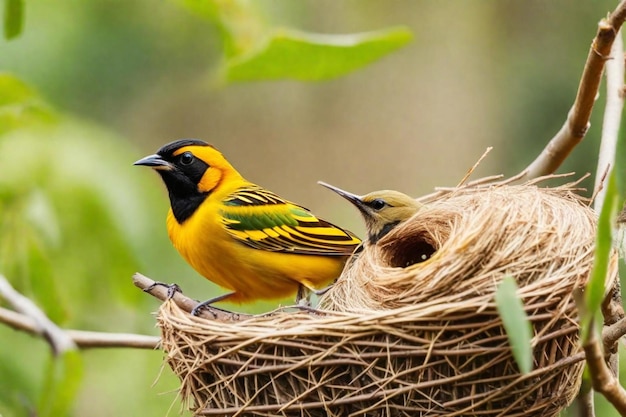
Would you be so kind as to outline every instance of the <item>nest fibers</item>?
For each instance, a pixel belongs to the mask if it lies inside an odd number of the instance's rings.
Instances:
[[[585,284],[592,266],[596,216],[571,187],[541,188],[531,184],[516,186],[493,184],[461,188],[437,194],[410,220],[396,228],[374,247],[368,247],[349,263],[334,287],[320,301],[321,314],[283,311],[231,321],[221,321],[192,317],[171,302],[163,304],[158,318],[168,363],[182,381],[181,394],[196,415],[253,416],[555,416],[573,399],[579,387],[584,357],[580,350],[573,292]],[[520,376],[494,302],[494,292],[505,275],[514,277],[533,328],[534,371]]]

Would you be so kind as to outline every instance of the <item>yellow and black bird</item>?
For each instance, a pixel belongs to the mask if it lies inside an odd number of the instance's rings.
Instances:
[[[194,309],[194,315],[204,306],[224,300],[240,303],[263,299],[278,299],[297,293],[297,302],[309,290],[321,288],[339,276],[346,261],[361,241],[354,234],[317,217],[306,208],[290,202],[267,190],[244,179],[217,149],[203,141],[194,139],[184,139],[165,145],[154,154],[139,160],[134,164],[151,167],[160,175],[168,190],[171,207],[167,217],[167,230],[173,245],[190,265],[206,278],[231,292],[206,301]]]
[[[413,216],[423,205],[411,197],[398,191],[390,190],[385,190],[377,191],[361,196],[346,191],[326,183],[319,181],[319,184],[335,192],[349,201],[359,209],[365,221],[367,233],[367,238],[363,241],[363,245],[368,245],[375,244],[395,227]]]

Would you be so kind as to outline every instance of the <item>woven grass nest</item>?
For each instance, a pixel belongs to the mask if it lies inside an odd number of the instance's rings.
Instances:
[[[541,188],[534,184],[516,185],[493,183],[453,189],[431,195],[422,210],[348,264],[335,286],[320,300],[319,313],[285,310],[229,321],[193,317],[172,302],[165,302],[157,315],[167,362],[182,381],[181,393],[186,405],[197,415],[240,416],[555,416],[577,395],[583,366],[573,292],[585,284],[592,266],[596,216],[571,184],[554,188]],[[534,370],[529,374],[520,375],[493,299],[497,286],[505,276],[514,276],[533,329]]]

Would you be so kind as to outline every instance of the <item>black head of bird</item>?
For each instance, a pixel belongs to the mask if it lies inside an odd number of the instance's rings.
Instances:
[[[411,197],[398,191],[390,190],[384,190],[372,192],[361,196],[346,191],[326,183],[319,181],[318,183],[335,192],[349,201],[359,209],[365,221],[368,236],[367,241],[368,244],[374,244],[393,229],[394,227],[413,216],[423,205]]]

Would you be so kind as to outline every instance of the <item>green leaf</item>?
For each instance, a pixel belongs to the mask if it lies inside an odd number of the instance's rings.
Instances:
[[[496,304],[510,343],[513,355],[522,374],[528,373],[532,370],[533,362],[533,357],[531,341],[532,337],[532,327],[524,310],[522,301],[517,294],[518,287],[512,276],[506,276],[498,287],[495,297]]]
[[[24,5],[23,0],[5,0],[4,19],[4,37],[8,40],[15,38],[22,32],[24,19]]]
[[[79,389],[82,378],[83,372],[82,358],[77,350],[73,349],[61,353],[55,357],[51,357],[47,367],[44,384],[39,402],[39,411],[38,416],[43,417],[61,417],[69,414],[74,400]]]
[[[312,34],[288,29],[278,29],[271,32],[268,37],[248,53],[231,58],[226,61],[225,78],[229,81],[249,81],[287,79],[306,81],[324,80],[341,76],[364,66],[407,44],[413,38],[410,30],[404,27],[396,27],[373,32],[341,35]]]
[[[598,221],[595,249],[594,261],[589,281],[585,290],[585,303],[586,307],[581,318],[581,328],[582,340],[586,341],[589,336],[593,319],[599,309],[604,298],[605,290],[605,284],[612,248],[612,232],[621,202],[618,190],[615,169],[609,175],[604,201]]]

